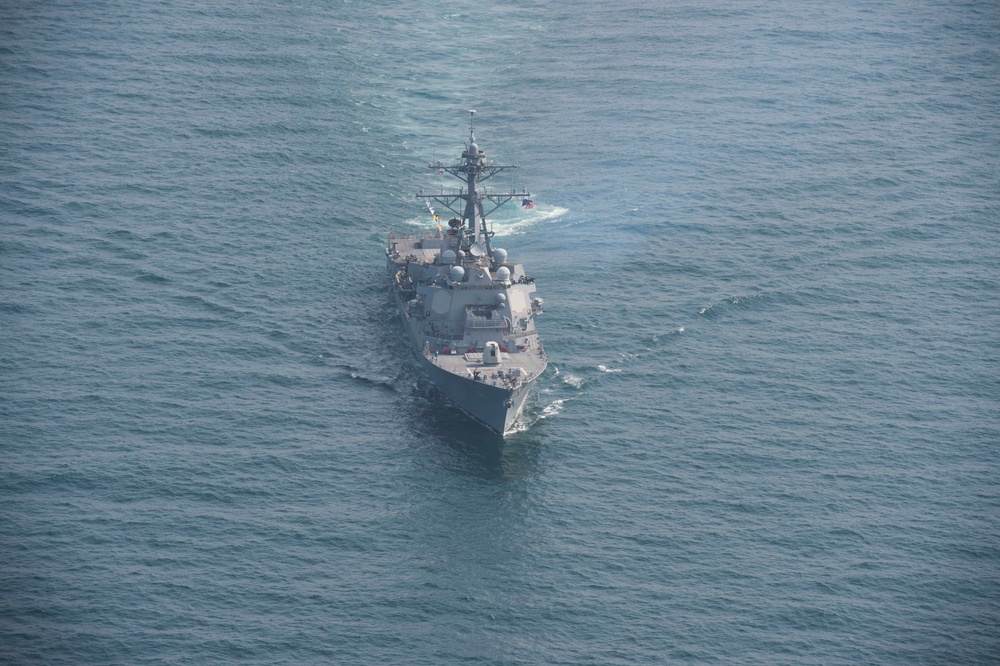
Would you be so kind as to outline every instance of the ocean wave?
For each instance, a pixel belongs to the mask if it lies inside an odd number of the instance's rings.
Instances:
[[[528,431],[538,422],[558,415],[564,411],[566,403],[574,398],[562,398],[556,400],[544,407],[539,412],[531,414],[524,412],[517,418],[508,431],[508,434],[518,433]]]
[[[663,334],[665,336],[675,335],[684,332],[685,330],[683,326],[670,330]],[[654,334],[651,339],[655,342],[660,339],[660,334]]]
[[[717,316],[731,309],[751,309],[772,302],[775,298],[775,294],[768,292],[755,293],[757,294],[729,296],[721,299],[703,307],[698,311],[698,316],[712,317]]]
[[[563,412],[568,399],[558,399],[544,408],[539,415],[539,420],[550,418]]]
[[[567,373],[562,372],[557,366],[552,365],[554,375],[560,379],[565,384],[573,388],[580,389],[586,380],[578,375],[566,372]]]
[[[364,384],[392,392],[399,392],[391,377],[385,376],[368,376],[356,371],[350,371],[349,375],[352,379]]]

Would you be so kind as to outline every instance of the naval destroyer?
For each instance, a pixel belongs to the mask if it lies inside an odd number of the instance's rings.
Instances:
[[[536,289],[534,278],[527,275],[522,265],[510,260],[506,251],[492,244],[494,233],[486,217],[513,199],[527,208],[534,207],[528,191],[498,190],[480,185],[483,181],[517,166],[491,163],[477,144],[474,133],[474,111],[470,111],[469,140],[458,164],[431,163],[428,168],[463,181],[463,187],[417,194],[433,213],[432,201],[454,213],[445,230],[439,221],[436,230],[419,237],[398,237],[390,233],[386,249],[387,268],[404,327],[421,368],[436,387],[463,411],[499,435],[508,434],[521,411],[532,383],[542,374],[548,362],[534,320],[542,311],[543,299],[532,296]]]

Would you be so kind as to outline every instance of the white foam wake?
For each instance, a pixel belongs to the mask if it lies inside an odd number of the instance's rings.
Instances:
[[[538,207],[529,211],[522,211],[516,218],[504,219],[488,218],[488,222],[497,237],[503,237],[523,234],[529,229],[537,224],[558,218],[568,212],[568,208],[553,206],[548,207]],[[407,226],[422,228],[426,234],[435,234],[438,226],[428,216],[424,215],[406,219],[401,222]]]
[[[557,415],[564,411],[566,399],[558,399],[543,409],[539,416],[540,420],[552,417]]]
[[[492,227],[497,237],[520,235],[538,224],[558,218],[568,212],[568,208],[553,206],[537,206],[533,210],[523,211],[519,217],[508,220],[492,220]]]

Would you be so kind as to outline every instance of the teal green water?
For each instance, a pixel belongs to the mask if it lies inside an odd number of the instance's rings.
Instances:
[[[708,3],[316,2],[257,4],[5,3],[0,15],[0,662],[20,664],[388,664],[989,664],[1000,656],[1000,334],[1000,231],[1000,13],[991,2]],[[526,412],[526,429],[499,442],[453,409],[420,377],[406,347],[384,276],[383,238],[432,226],[416,192],[441,182],[426,162],[459,157],[470,107],[478,110],[476,138],[492,158],[520,163],[516,184],[530,188],[539,207],[497,214],[499,243],[535,277],[547,309],[539,324],[551,364]]]

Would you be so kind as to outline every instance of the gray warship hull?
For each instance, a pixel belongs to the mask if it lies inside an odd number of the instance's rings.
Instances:
[[[533,206],[527,191],[498,191],[481,187],[480,182],[516,166],[489,163],[475,141],[474,128],[470,123],[470,137],[462,156],[465,161],[450,165],[439,163],[427,165],[442,175],[446,173],[463,181],[464,187],[417,195],[426,202],[437,231],[412,238],[389,235],[386,251],[388,272],[401,318],[412,349],[424,374],[453,404],[497,434],[507,434],[514,426],[533,384],[546,368],[546,356],[534,322],[542,312],[542,300],[532,296],[536,286],[520,264],[508,260],[507,251],[492,244],[493,231],[487,226],[484,202],[494,204],[490,212],[517,197],[527,209]],[[429,202],[435,201],[455,214],[444,229]]]
[[[525,401],[529,393],[528,384],[516,389],[485,386],[476,382],[458,377],[423,360],[421,364],[434,385],[461,410],[497,434],[505,435],[510,433],[521,413]]]
[[[461,376],[440,366],[440,361],[435,362],[434,356],[422,353],[421,334],[413,329],[412,322],[402,315],[404,325],[410,338],[411,348],[421,370],[431,383],[460,410],[496,434],[504,435],[510,432],[519,416],[530,391],[531,382],[526,382],[515,388],[491,385]],[[403,303],[397,298],[397,304],[402,314]],[[485,367],[474,362],[470,367]]]

